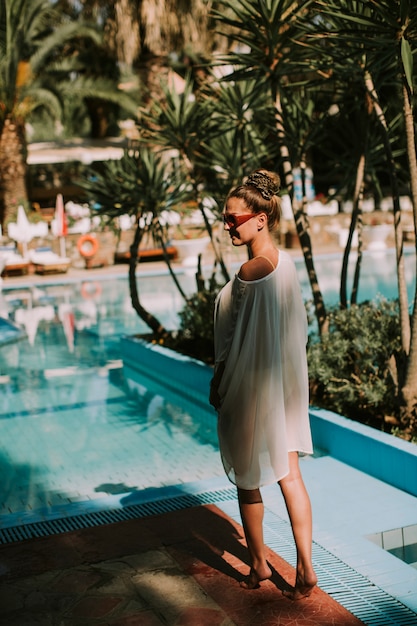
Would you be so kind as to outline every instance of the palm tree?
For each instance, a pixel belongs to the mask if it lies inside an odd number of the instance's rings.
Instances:
[[[123,106],[128,106],[132,112],[136,109],[126,94],[116,93],[115,82],[110,80],[99,83],[83,71],[85,67],[76,45],[88,40],[96,46],[100,46],[102,38],[98,29],[82,23],[61,20],[60,16],[48,0],[1,0],[0,5],[0,178],[3,204],[0,208],[0,224],[7,224],[16,213],[18,204],[28,202],[26,183],[26,138],[25,125],[35,110],[44,109],[52,119],[60,119],[65,106],[66,97],[70,94],[70,99],[98,97],[103,100],[112,100]]]
[[[113,1],[105,0],[85,0],[81,3],[76,0],[57,0],[56,7],[60,10],[74,19],[82,19],[103,27],[106,48],[114,53],[119,65],[128,73],[131,69],[138,56],[140,50],[141,30],[139,23],[140,9],[140,3],[135,0],[117,0]]]
[[[303,205],[299,205],[293,193],[293,184],[292,169],[297,163],[292,162],[286,126],[287,117],[284,111],[284,89],[286,85],[299,83],[303,60],[294,44],[294,39],[300,38],[299,24],[305,17],[309,18],[309,9],[314,4],[313,0],[305,0],[295,3],[290,0],[260,0],[253,2],[247,0],[237,3],[232,0],[223,0],[227,11],[215,12],[216,19],[221,29],[226,28],[225,34],[234,28],[235,49],[222,58],[224,63],[232,65],[236,70],[226,78],[233,81],[255,80],[259,89],[264,89],[269,94],[270,106],[275,107],[275,136],[280,148],[281,166],[284,184],[291,196],[295,222],[301,245],[312,290],[317,321],[320,332],[325,330],[327,316],[314,265],[309,228]],[[298,144],[302,146],[303,140],[300,134]],[[298,132],[303,133],[305,128],[300,128]]]
[[[166,215],[189,198],[189,193],[183,176],[175,168],[172,160],[164,160],[152,150],[141,147],[140,150],[127,150],[120,161],[108,161],[92,169],[88,178],[81,182],[81,186],[85,189],[91,206],[96,206],[96,212],[111,221],[122,215],[127,214],[134,217],[136,224],[134,238],[130,248],[129,271],[129,283],[132,305],[143,321],[149,326],[156,337],[163,338],[169,334],[159,320],[141,305],[136,277],[139,247],[143,237],[149,234],[162,246],[171,275],[182,296],[187,300],[170,265],[166,247],[168,232]]]
[[[407,0],[385,0],[371,3],[346,0],[342,3],[330,0],[329,2],[318,2],[322,28],[310,30],[308,41],[318,43],[309,50],[316,61],[315,67],[325,75],[338,74],[340,79],[349,74],[360,77],[374,116],[378,122],[386,156],[387,169],[390,177],[394,204],[394,216],[402,342],[402,357],[398,358],[400,395],[405,422],[411,424],[417,420],[417,288],[415,293],[411,325],[409,315],[403,257],[403,245],[398,177],[400,169],[394,155],[398,149],[398,135],[393,133],[393,129],[398,129],[397,119],[402,123],[400,130],[406,138],[405,150],[408,158],[408,169],[406,181],[410,188],[413,208],[415,230],[417,234],[417,167],[413,113],[415,74],[413,67],[413,52],[411,47],[417,36],[417,6]],[[402,111],[397,104],[402,102]]]
[[[100,214],[113,219],[126,212],[136,217],[136,231],[130,254],[130,289],[134,308],[157,336],[164,336],[167,332],[154,317],[143,308],[139,301],[135,273],[138,248],[143,237],[149,233],[165,248],[167,233],[161,217],[167,208],[177,208],[188,199],[196,200],[206,221],[206,228],[211,237],[217,258],[215,264],[220,264],[225,280],[229,277],[206,212],[206,198],[217,201],[220,213],[228,190],[259,164],[259,158],[271,158],[271,149],[263,122],[267,110],[265,102],[253,83],[233,85],[228,84],[221,88],[208,85],[194,94],[192,78],[188,77],[183,95],[165,85],[160,87],[165,97],[142,108],[138,125],[141,137],[136,150],[128,150],[120,162],[103,163],[86,182],[81,183],[91,202],[97,205]],[[199,298],[213,295],[216,287],[214,277],[207,291],[197,275]],[[182,293],[189,312],[195,308],[195,304]],[[172,277],[181,291],[166,254],[166,260]],[[262,119],[257,117],[262,110]]]
[[[183,3],[176,0],[83,0],[82,4],[74,0],[58,0],[58,5],[67,11],[71,9],[74,14],[105,25],[106,40],[108,48],[115,51],[118,62],[123,69],[123,73],[130,77],[137,68],[141,73],[141,80],[151,91],[154,84],[158,87],[158,82],[154,83],[155,75],[166,72],[172,60],[187,57],[209,57],[213,49],[220,49],[223,41],[214,30],[211,9],[220,3],[210,0],[195,0]]]
[[[221,86],[211,75],[196,91],[192,76],[188,75],[185,82],[184,92],[179,94],[167,85],[161,87],[163,97],[150,103],[141,110],[140,129],[142,140],[151,145],[155,145],[168,154],[177,154],[193,190],[193,198],[197,203],[202,215],[206,229],[211,239],[216,261],[226,281],[230,277],[222,256],[221,246],[207,214],[207,199],[219,219],[223,209],[223,203],[229,189],[259,165],[260,160],[264,163],[272,161],[275,148],[268,133],[265,117],[273,118],[273,111],[269,108],[262,91],[257,90],[254,81],[236,84],[228,83]]]
[[[50,4],[45,0],[35,0],[31,4],[26,0],[18,0],[14,2],[3,0],[0,3],[0,174],[3,205],[0,211],[0,224],[16,211],[18,203],[27,200],[26,180],[25,182],[26,168],[25,119],[31,107],[31,101],[24,99],[29,74],[28,59],[36,48],[37,42],[49,32],[48,25],[55,16]],[[52,97],[48,106],[56,110],[60,108],[56,98]]]
[[[159,147],[162,151],[168,154],[176,154],[193,190],[194,198],[200,208],[206,228],[212,240],[216,261],[220,264],[224,277],[228,279],[228,273],[219,249],[213,237],[211,225],[206,213],[204,198],[206,196],[204,183],[206,179],[199,166],[204,162],[205,148],[221,131],[213,120],[212,109],[213,105],[210,98],[195,97],[193,90],[193,80],[187,76],[183,93],[180,94],[166,84],[161,84],[160,90],[164,97],[151,101],[148,106],[141,109],[139,124],[142,142]]]

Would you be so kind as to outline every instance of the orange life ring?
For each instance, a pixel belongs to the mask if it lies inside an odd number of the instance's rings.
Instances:
[[[79,238],[77,243],[77,247],[81,255],[86,258],[91,258],[97,253],[99,246],[97,238],[89,234],[85,234]]]
[[[100,283],[96,282],[87,281],[82,283],[81,288],[81,294],[85,299],[89,299],[97,297],[101,294],[102,289]]]

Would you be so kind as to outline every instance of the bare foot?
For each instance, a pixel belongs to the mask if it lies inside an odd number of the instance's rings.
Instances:
[[[263,566],[265,567],[256,570],[252,567],[250,573],[246,578],[246,580],[242,581],[240,584],[241,587],[249,590],[258,588],[261,582],[264,580],[270,579],[272,575],[272,572],[268,565]]]
[[[297,575],[295,587],[290,590],[285,590],[282,592],[285,597],[291,600],[295,601],[303,599],[309,597],[317,583],[317,578],[315,574],[312,574],[310,577],[305,579]]]

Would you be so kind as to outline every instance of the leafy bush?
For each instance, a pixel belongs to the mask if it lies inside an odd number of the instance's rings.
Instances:
[[[185,336],[203,338],[212,343],[214,342],[213,331],[213,325],[214,303],[218,292],[217,289],[203,288],[196,293],[189,299],[186,307],[179,313],[180,321],[180,329]]]
[[[379,299],[377,301],[360,304],[344,310],[334,308],[329,313],[330,324],[329,333],[318,341],[313,338],[309,341],[308,351],[311,403],[326,408],[345,416],[389,432],[398,422],[398,375],[402,375],[399,365],[399,356],[401,347],[398,302]]]
[[[176,338],[177,349],[183,349],[193,356],[208,363],[213,363],[214,359],[214,343],[213,326],[214,306],[216,298],[220,288],[216,280],[212,276],[207,285],[202,280],[198,280],[198,291],[189,298],[186,305],[179,313],[180,322],[180,326],[178,334]]]

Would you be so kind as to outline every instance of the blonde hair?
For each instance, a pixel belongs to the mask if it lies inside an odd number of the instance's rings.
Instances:
[[[279,224],[281,216],[281,201],[278,195],[280,188],[280,176],[274,172],[263,169],[257,169],[249,175],[243,183],[229,192],[226,201],[231,197],[243,199],[247,207],[254,213],[265,213],[268,221],[268,229],[272,232]]]

